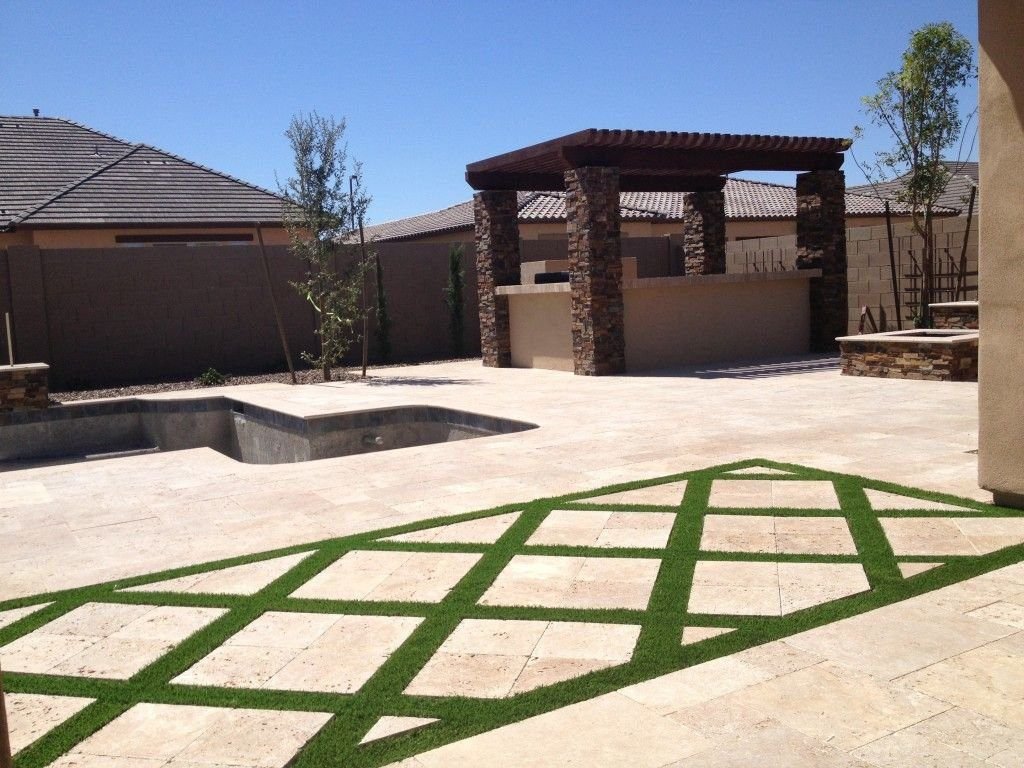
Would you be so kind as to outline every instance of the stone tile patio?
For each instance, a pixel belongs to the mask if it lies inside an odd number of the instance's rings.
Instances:
[[[424,602],[440,602],[478,561],[480,556],[476,554],[460,553],[379,551],[351,551],[294,592],[292,597],[317,599]]]
[[[649,487],[594,496],[589,496],[579,500],[579,503],[646,505],[669,506],[678,506],[682,500],[687,485],[686,481],[675,482]]]
[[[631,658],[640,630],[640,626],[592,623],[468,619],[461,622],[406,689],[406,694],[425,696],[465,696],[475,698],[502,698],[627,662]]]
[[[24,748],[67,720],[93,702],[91,698],[21,693],[12,693],[5,696],[9,726],[12,752],[16,754]]]
[[[423,621],[418,617],[368,616],[304,613],[268,612],[247,626],[172,682],[195,685],[345,693],[356,692]]]
[[[839,502],[831,481],[803,481],[797,480],[783,481],[761,480],[720,480],[713,481],[709,503],[709,507],[726,508],[785,508],[808,509],[839,509]]]
[[[695,613],[746,615],[779,616],[867,590],[870,586],[860,564],[714,561],[697,561],[688,610]]]
[[[248,564],[226,568],[212,573],[201,573],[127,588],[121,591],[132,592],[169,592],[191,594],[215,594],[248,595],[254,594],[281,576],[309,555],[301,552],[300,554],[270,559]]]
[[[788,554],[856,555],[857,551],[846,520],[838,517],[788,517],[728,515],[706,515],[700,549],[707,551],[722,551]]]
[[[974,555],[983,554],[1024,542],[1024,518],[999,518],[886,518],[882,517],[880,521],[896,556]]]
[[[389,386],[337,384],[296,389],[275,386],[246,388],[244,400],[302,414],[412,402],[452,406],[532,421],[541,428],[519,435],[426,447],[297,465],[249,467],[204,450],[0,473],[1,599],[103,581],[429,518],[666,474],[754,456],[847,472],[987,501],[976,480],[976,385],[842,378],[827,369],[762,378],[725,370],[691,376],[573,379],[555,372],[483,369],[473,362],[388,370]],[[1019,754],[1024,697],[1017,674],[1024,664],[1016,606],[1024,605],[1024,579],[1019,566],[764,646],[760,657],[739,653],[650,681],[642,691],[612,693],[418,755],[402,763],[409,766],[492,765],[496,753],[510,764],[563,764],[570,759],[589,766],[743,765],[763,754],[779,755],[786,765],[893,765],[908,755],[937,754],[949,763],[1012,765]],[[120,721],[101,730],[57,764],[66,766],[249,765],[231,746],[168,758],[135,755],[132,751],[158,731],[197,733],[191,719],[177,711],[206,708],[137,705],[159,708],[122,731],[142,736],[101,743],[96,753],[80,752]],[[818,563],[792,563],[814,566],[813,572],[775,573],[776,612],[812,600],[831,582],[852,590],[863,575],[851,570],[836,579]],[[837,510],[838,504],[821,487],[790,495],[780,474],[764,508]],[[879,653],[879,640],[908,617],[916,641],[904,652]],[[713,503],[749,509],[762,489],[743,494],[730,490],[733,483],[757,483],[737,475]],[[823,711],[806,717],[800,697],[780,695],[811,685]],[[189,745],[246,729],[222,722],[195,735]],[[556,575],[555,601],[567,599],[583,566],[573,576]],[[505,592],[515,597],[536,567],[506,577]],[[915,509],[905,501],[868,496],[876,509]],[[330,717],[326,714],[260,712],[261,717],[317,714],[311,734]],[[642,583],[628,583],[624,593],[646,605]],[[678,505],[683,489],[663,500],[611,502]],[[298,726],[273,744],[300,742]],[[808,391],[829,408],[808,408]],[[878,723],[878,711],[894,713],[888,724]],[[923,564],[901,563],[909,572]]]
[[[141,768],[151,766],[180,768],[237,766],[241,768],[284,768],[305,744],[332,717],[328,713],[236,709],[143,703],[135,706],[53,763],[53,768]]]
[[[224,609],[94,603],[88,603],[3,647],[3,669],[7,671],[120,679],[126,679],[158,659],[182,641],[225,613]]]
[[[480,604],[500,606],[540,606],[553,608],[600,609],[621,608],[639,610],[645,609],[660,565],[660,560],[639,558],[604,558],[516,555],[481,598]]]
[[[636,512],[605,512],[589,510],[556,510],[551,511],[527,542],[531,545],[560,545],[605,548],[665,548],[676,517],[674,513]]]
[[[489,544],[497,541],[519,517],[519,513],[514,512],[489,517],[441,526],[384,538],[383,540],[388,541],[444,544],[442,543]]]

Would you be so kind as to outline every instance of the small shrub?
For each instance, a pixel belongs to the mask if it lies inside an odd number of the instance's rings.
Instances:
[[[198,376],[196,380],[200,385],[205,387],[220,386],[226,383],[226,376],[215,369],[215,368],[211,367]]]

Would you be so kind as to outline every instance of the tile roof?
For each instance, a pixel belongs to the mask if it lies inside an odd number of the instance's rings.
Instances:
[[[938,205],[956,210],[966,215],[971,187],[978,187],[979,175],[979,163],[974,161],[942,161],[951,174],[944,192],[936,200]],[[874,185],[868,184],[851,187],[847,191],[875,197],[880,195],[891,200],[895,199],[903,185],[903,176],[893,180]],[[976,215],[980,210],[980,189],[975,199],[974,212]]]
[[[0,116],[0,228],[23,225],[33,226],[215,224],[235,224],[254,221],[280,222],[282,199],[271,192],[151,146],[133,144],[62,118]]]
[[[752,180],[729,178],[724,187],[726,216],[729,220],[787,220],[796,217],[796,193],[794,187]],[[367,227],[366,236],[381,241],[400,241],[418,237],[473,229],[473,209],[472,200],[435,212]],[[681,221],[685,194],[681,192],[621,192],[620,197],[620,210],[623,221]],[[519,218],[521,222],[557,222],[566,220],[564,192],[519,192]],[[876,197],[853,193],[848,190],[846,197],[847,216],[881,216],[884,212],[884,206]],[[897,203],[891,206],[896,215],[907,215],[910,209],[905,205]],[[944,211],[952,216],[954,210]]]

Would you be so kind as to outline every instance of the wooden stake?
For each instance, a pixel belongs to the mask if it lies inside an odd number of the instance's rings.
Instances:
[[[260,223],[256,222],[255,226],[265,275],[281,343],[293,385],[298,383],[281,317],[275,294],[270,272],[269,263],[266,253]]]
[[[9,363],[13,368],[14,365],[13,338],[11,327],[10,314],[5,311],[5,321],[6,329],[7,347]]]
[[[893,296],[898,330],[902,330],[902,318],[900,304],[900,296],[901,284],[896,265],[890,205],[887,199],[884,203],[888,240],[890,267]]]
[[[967,249],[975,202],[977,187],[972,186],[969,199],[967,219],[960,259],[959,274],[957,280],[955,296],[954,300],[959,301],[964,293],[967,267]]]

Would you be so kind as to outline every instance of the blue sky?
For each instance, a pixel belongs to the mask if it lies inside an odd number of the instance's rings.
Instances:
[[[463,177],[465,163],[588,127],[849,136],[853,125],[866,123],[859,101],[885,72],[897,67],[911,30],[927,22],[948,20],[975,42],[978,21],[974,0],[691,0],[630,2],[597,0],[415,2],[404,0],[252,2],[140,1],[120,3],[76,0],[14,4],[0,26],[0,114],[28,114],[37,106],[43,114],[70,118],[129,140],[149,143],[272,189],[289,174],[290,154],[283,132],[294,112],[314,110],[347,119],[349,152],[362,161],[374,201],[369,218],[379,222],[443,207],[469,198]],[[889,141],[884,132],[867,126],[868,134],[855,149],[864,158]],[[863,177],[848,158],[848,184],[860,183]],[[971,109],[978,94],[973,86],[961,99]]]

